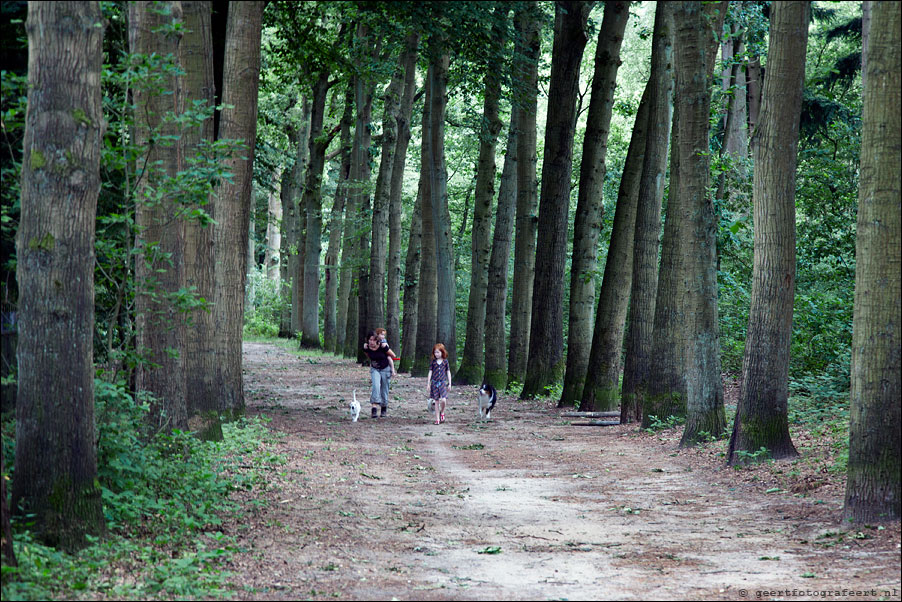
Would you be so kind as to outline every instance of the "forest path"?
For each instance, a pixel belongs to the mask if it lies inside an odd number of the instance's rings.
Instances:
[[[369,419],[369,370],[341,357],[301,358],[271,344],[245,343],[245,377],[248,413],[272,417],[271,429],[286,434],[270,451],[287,456],[287,464],[273,469],[266,505],[233,530],[240,550],[231,566],[241,599],[528,600],[551,599],[729,600],[742,599],[900,599],[898,527],[869,532],[861,540],[838,523],[842,494],[826,486],[803,498],[784,490],[766,494],[766,483],[746,483],[702,452],[677,450],[676,440],[641,432],[635,426],[573,427],[548,400],[522,402],[503,395],[490,423],[476,421],[476,387],[455,387],[450,394],[446,423],[437,427],[426,410],[425,379],[402,374],[393,379],[388,418]],[[349,422],[346,407],[354,389],[363,407],[359,423]]]

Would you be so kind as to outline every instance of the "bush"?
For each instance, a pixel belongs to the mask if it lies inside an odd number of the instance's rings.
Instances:
[[[19,567],[3,567],[2,600],[71,598],[73,592],[97,592],[111,598],[146,599],[152,597],[188,599],[223,595],[226,584],[222,563],[234,552],[233,540],[216,529],[224,520],[239,521],[244,510],[230,497],[234,491],[261,489],[268,485],[262,472],[285,459],[266,450],[271,437],[262,420],[243,420],[222,425],[225,439],[220,442],[201,441],[189,433],[179,432],[152,434],[146,426],[147,402],[134,399],[123,382],[94,381],[98,445],[98,476],[109,534],[105,540],[89,539],[93,543],[74,556],[34,542],[26,524],[14,522],[14,544]]]

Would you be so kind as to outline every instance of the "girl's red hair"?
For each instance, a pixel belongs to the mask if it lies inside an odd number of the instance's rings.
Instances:
[[[443,359],[447,359],[448,355],[447,351],[445,347],[442,343],[436,343],[433,348],[432,352],[433,356],[436,349],[440,349],[442,356]]]

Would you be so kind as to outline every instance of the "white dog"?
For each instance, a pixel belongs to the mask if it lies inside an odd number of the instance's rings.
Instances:
[[[361,406],[356,397],[356,391],[352,391],[353,400],[349,404],[349,409],[350,417],[352,422],[357,422],[361,410]]]
[[[427,409],[430,414],[434,414],[435,406],[435,400],[431,399],[430,398],[427,402]]]

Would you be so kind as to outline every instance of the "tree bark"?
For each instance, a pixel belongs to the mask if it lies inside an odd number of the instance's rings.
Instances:
[[[710,94],[708,82],[713,72],[713,62],[717,47],[709,42],[712,37],[709,27],[710,19],[698,2],[682,2],[677,6],[675,56],[677,83],[679,158],[679,200],[686,208],[685,216],[688,234],[682,242],[692,250],[685,254],[687,279],[686,309],[690,318],[686,349],[686,407],[687,419],[680,446],[692,446],[705,434],[718,437],[726,428],[720,358],[719,324],[717,306],[717,245],[718,217],[708,190],[710,169],[709,140]]]
[[[381,158],[375,186],[372,217],[371,243],[369,257],[369,281],[368,304],[370,328],[385,328],[385,304],[387,249],[390,228],[391,188],[398,132],[398,115],[400,108],[400,97],[404,74],[400,61],[398,67],[393,74],[383,99],[384,113],[383,117]]]
[[[304,304],[301,309],[302,321],[302,332],[300,344],[301,348],[321,348],[319,333],[319,291],[320,285],[319,270],[322,242],[322,176],[325,163],[325,152],[332,138],[323,134],[323,123],[326,106],[326,98],[330,85],[328,80],[329,74],[324,67],[319,73],[313,88],[309,151],[310,163],[307,170],[301,204],[305,208],[306,220],[306,229],[303,273],[304,293]]]
[[[21,180],[21,210],[16,242],[19,322],[17,356],[16,447],[11,509],[29,520],[39,542],[73,552],[87,544],[86,536],[103,534],[105,527],[97,470],[94,423],[94,368],[93,364],[95,225],[96,206],[100,187],[100,158],[104,128],[101,87],[103,20],[98,2],[63,2],[29,4],[26,26],[29,52],[28,93]]]
[[[351,146],[350,127],[353,120],[353,87],[350,83],[345,94],[345,105],[340,124],[340,163],[338,179],[330,219],[328,248],[324,262],[325,291],[324,302],[324,323],[323,334],[325,350],[340,355],[344,339],[345,329],[338,326],[346,324],[347,308],[347,291],[341,294],[341,283],[347,283],[347,269],[340,268],[339,262],[343,244],[346,239],[346,226],[345,207],[348,197],[348,179],[350,171],[350,150]]]
[[[183,114],[185,106],[184,80],[170,67],[178,67],[180,36],[163,34],[154,30],[182,20],[181,2],[163,3],[167,10],[161,11],[148,2],[129,4],[129,41],[132,54],[170,56],[169,63],[157,68],[168,93],[163,93],[147,80],[133,90],[136,112],[134,142],[138,148],[147,148],[146,155],[139,162],[139,184],[136,191],[137,255],[135,269],[136,347],[145,359],[136,369],[136,391],[151,395],[148,419],[155,428],[162,430],[187,430],[186,382],[186,329],[184,313],[177,308],[177,297],[186,286],[185,255],[186,220],[172,184],[185,159],[176,141],[182,132],[174,117]],[[243,259],[246,251],[246,241],[238,248]],[[244,287],[240,296],[243,303]]]
[[[744,175],[744,167],[741,162],[747,157],[748,134],[747,87],[746,68],[741,59],[734,58],[735,63],[731,66],[729,78],[729,90],[730,90],[724,136],[724,141],[722,145],[723,152],[740,162],[737,166],[737,170]],[[738,29],[738,25],[734,25],[734,37],[729,43],[735,47],[732,57],[745,57],[745,47],[742,34]]]
[[[431,86],[427,83],[423,109],[422,124],[421,160],[419,186],[420,216],[421,223],[420,264],[418,284],[417,323],[415,355],[410,371],[412,376],[424,376],[428,375],[433,345],[436,341],[437,292],[435,259],[436,255],[430,171],[432,138],[431,131]],[[430,65],[426,80],[431,82],[433,65]]]
[[[415,202],[411,220],[403,283],[404,297],[404,311],[402,325],[402,341],[401,348],[402,358],[397,369],[402,372],[410,371],[416,356],[416,347],[418,327],[419,299],[419,291],[418,276],[420,272],[422,241],[422,221],[421,216],[422,206],[419,194]]]
[[[639,192],[639,181],[641,176],[647,139],[649,82],[645,89],[637,112],[618,191],[617,203],[594,327],[592,344],[580,408],[586,411],[609,411],[618,408],[620,397],[621,358],[632,277],[635,226]]]
[[[416,62],[419,44],[419,34],[413,33],[407,36],[405,52],[401,59],[401,64],[404,75],[403,88],[397,119],[397,137],[390,191],[389,230],[389,250],[387,274],[386,319],[389,345],[393,349],[401,349],[401,308],[400,304],[401,276],[400,256],[403,236],[401,226],[403,181],[409,142],[411,137],[410,122],[416,84]]]
[[[280,282],[280,260],[282,209],[280,194],[273,190],[267,193],[267,226],[265,240],[265,249],[264,262],[266,277],[276,282]],[[273,181],[282,181],[281,170],[277,168],[273,174]]]
[[[765,76],[760,122],[753,142],[755,155],[754,192],[754,261],[751,299],[739,399],[727,459],[729,464],[742,463],[736,451],[753,452],[765,446],[773,458],[797,456],[788,431],[788,372],[792,327],[796,256],[795,247],[795,185],[799,132],[810,7],[808,3],[778,2],[772,4],[768,66]]]
[[[853,326],[850,441],[847,483],[843,516],[856,523],[886,523],[900,520],[900,422],[900,351],[901,345],[899,327],[902,322],[900,272],[902,265],[899,166],[902,162],[902,125],[899,114],[902,66],[900,62],[900,8],[898,3],[873,2],[867,50],[867,72],[862,121],[861,168],[856,255],[856,277]]]
[[[296,224],[295,229],[296,251],[293,264],[293,272],[290,268],[291,296],[291,314],[290,322],[293,335],[300,338],[303,332],[304,284],[304,273],[306,262],[306,246],[307,212],[303,197],[307,173],[311,168],[308,148],[304,172],[294,188],[295,197],[293,202]]]
[[[657,4],[652,47],[652,62],[648,93],[649,112],[648,134],[640,183],[634,240],[633,269],[629,312],[630,320],[626,337],[626,352],[622,389],[621,422],[626,423],[643,418],[643,409],[651,368],[651,351],[656,289],[657,285],[661,207],[672,113],[672,29],[672,3]]]
[[[693,230],[693,220],[699,215],[698,198],[692,206],[686,194],[704,195],[699,178],[707,178],[707,171],[701,171],[693,162],[696,156],[707,156],[698,150],[708,143],[708,125],[700,120],[700,113],[690,114],[687,123],[683,124],[681,112],[685,99],[691,95],[691,102],[709,102],[703,96],[701,80],[712,77],[719,36],[714,34],[722,30],[725,7],[721,2],[703,5],[702,23],[694,21],[696,27],[702,28],[701,33],[686,32],[685,44],[692,44],[694,52],[685,66],[676,61],[676,69],[695,69],[683,77],[690,84],[684,84],[675,104],[671,131],[670,182],[655,306],[651,354],[655,359],[655,377],[648,384],[644,425],[649,425],[649,415],[661,417],[686,416],[688,409],[687,377],[689,373],[686,363],[688,350],[692,342],[692,324],[696,315],[685,284],[697,277],[689,271],[706,248],[701,252]],[[691,126],[690,134],[694,140],[686,151],[681,144],[683,126]],[[695,178],[695,183],[684,182],[684,177]],[[692,156],[686,164],[687,151]],[[685,175],[688,168],[696,171]],[[690,185],[689,189],[684,188],[684,183]]]
[[[505,321],[507,295],[509,278],[508,274],[516,207],[517,187],[517,143],[521,110],[517,105],[513,103],[507,141],[506,152],[499,191],[491,253],[488,268],[485,321],[485,368],[482,381],[490,384],[498,390],[503,390],[507,385],[506,354],[506,326]]]
[[[485,65],[483,114],[480,128],[471,243],[471,265],[465,340],[463,356],[454,378],[455,384],[479,384],[483,371],[485,356],[486,301],[491,234],[491,217],[496,169],[495,159],[498,135],[503,127],[499,114],[501,87],[500,73],[493,66],[500,59],[504,41],[503,34],[496,20],[492,28],[489,40],[488,57]],[[496,7],[493,14],[494,19],[500,20],[508,11],[508,7]]]
[[[348,320],[345,344],[345,355],[356,358],[359,363],[366,361],[362,348],[362,343],[368,330],[376,326],[369,326],[367,290],[368,275],[367,246],[370,225],[359,216],[366,215],[370,210],[369,190],[370,180],[369,150],[371,142],[370,126],[375,83],[366,80],[361,74],[355,78],[355,103],[357,108],[354,138],[352,150],[351,185],[350,194],[354,201],[355,228],[352,241],[353,257],[352,261],[356,270],[356,283],[352,283],[348,306]],[[360,24],[356,36],[362,53],[371,59],[375,57],[378,44],[374,43],[368,27]]]
[[[280,195],[282,206],[282,253],[280,254],[282,289],[284,308],[281,314],[279,336],[285,338],[293,338],[297,332],[295,329],[297,309],[295,305],[297,301],[296,286],[299,269],[299,257],[298,253],[299,231],[298,201],[300,188],[306,173],[309,151],[309,130],[311,107],[310,99],[303,99],[299,127],[289,127],[288,134],[290,148],[297,149],[290,168],[286,167],[283,173]]]
[[[747,70],[747,95],[748,117],[748,132],[754,132],[757,128],[761,103],[763,71],[759,57],[756,56],[750,59]]]
[[[444,155],[444,123],[447,100],[447,83],[450,56],[441,35],[434,39],[431,79],[426,83],[431,87],[430,108],[431,162],[429,166],[430,188],[433,219],[433,233],[435,242],[436,298],[436,341],[445,344],[448,354],[449,373],[453,374],[457,364],[456,337],[456,288],[450,214],[448,205],[447,178]]]
[[[258,82],[260,67],[260,49],[263,2],[233,2],[229,4],[228,27],[224,68],[223,101],[228,107],[221,112],[219,138],[241,141],[246,146],[227,160],[226,164],[233,175],[232,181],[221,180],[215,207],[215,218],[219,225],[214,234],[214,252],[216,259],[214,317],[217,335],[217,353],[219,397],[222,411],[231,416],[243,414],[245,405],[244,400],[242,368],[242,345],[246,259],[244,251],[247,243],[257,111]]]
[[[196,127],[191,128],[182,134],[183,155],[186,159],[198,155],[200,141],[212,141],[214,137],[212,109],[215,101],[214,85],[212,31],[212,5],[210,1],[182,2],[186,29],[179,48],[181,64],[185,73],[186,106],[200,101],[211,110],[211,115]],[[205,440],[223,440],[214,375],[216,371],[214,342],[215,335],[212,308],[206,304],[189,314],[190,323],[186,333],[186,398],[189,429]],[[213,225],[190,218],[186,223],[185,266],[187,287],[194,287],[194,294],[208,302],[212,301],[214,292]],[[199,193],[203,195],[195,201],[193,208],[212,213],[212,200],[207,193]]]
[[[536,283],[533,294],[530,341],[541,341],[540,345],[530,344],[526,378],[520,397],[526,399],[547,395],[547,389],[562,379],[565,366],[563,354],[563,288],[568,236],[568,219],[573,143],[576,119],[576,100],[579,84],[580,63],[587,40],[586,26],[591,4],[583,1],[556,3],[555,35],[550,83],[539,214],[539,225],[536,260]]]
[[[578,197],[574,228],[571,274],[566,369],[559,407],[570,406],[581,401],[586,380],[593,333],[598,245],[598,240],[603,224],[603,186],[606,170],[607,141],[612,114],[617,72],[620,64],[620,50],[629,14],[629,2],[609,1],[605,3],[604,16],[598,38],[595,57],[595,73],[592,81],[591,96],[583,147]]]
[[[352,246],[352,237],[356,227],[356,220],[354,214],[354,198],[351,192],[352,147],[351,126],[354,121],[355,104],[354,100],[355,82],[352,76],[345,94],[345,108],[342,116],[340,137],[342,150],[341,169],[336,195],[342,197],[345,208],[345,215],[343,223],[343,230],[340,237],[341,254],[337,276],[339,282],[336,293],[335,330],[335,342],[332,351],[337,354],[345,354],[345,348],[351,287],[354,274],[351,268]],[[330,234],[330,248],[335,234],[334,229]]]
[[[538,83],[538,60],[540,49],[541,14],[536,2],[532,1],[525,4],[515,15],[515,27],[522,52],[515,52],[514,75],[515,96],[519,101],[521,114],[517,142],[517,202],[516,212],[510,336],[508,355],[508,387],[523,383],[526,372],[529,345],[531,310],[533,294],[537,223],[536,210],[538,204],[536,137],[536,126]]]

